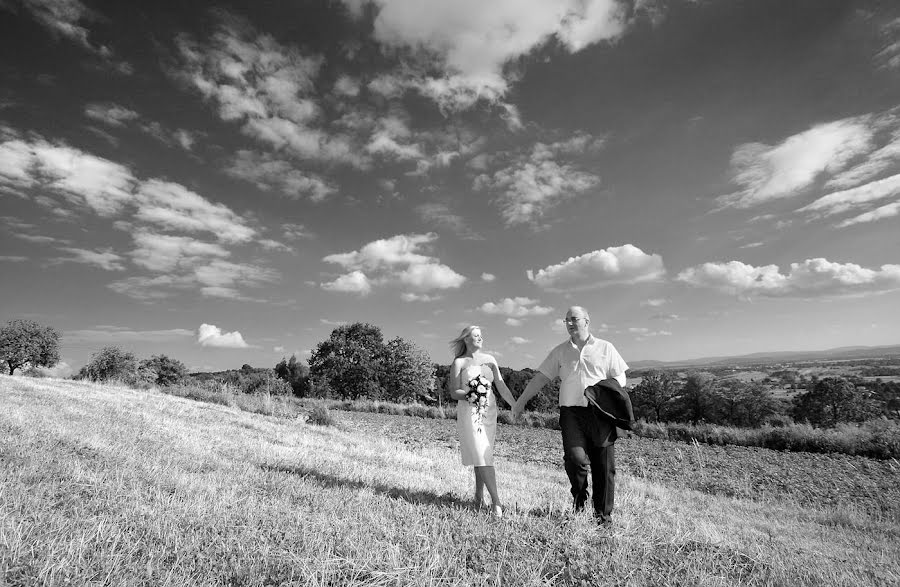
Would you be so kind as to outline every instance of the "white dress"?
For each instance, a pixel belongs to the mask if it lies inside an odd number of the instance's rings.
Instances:
[[[457,401],[457,425],[462,464],[466,466],[493,466],[493,447],[496,428],[498,408],[494,394],[491,390],[488,394],[488,405],[484,412],[479,420],[474,406],[465,400]],[[468,366],[461,374],[461,387],[466,390],[468,381],[480,374],[484,375],[487,379],[493,383],[493,372],[488,364]]]

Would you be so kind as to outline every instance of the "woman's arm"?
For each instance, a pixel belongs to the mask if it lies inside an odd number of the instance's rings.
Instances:
[[[504,381],[501,374],[498,366],[495,360],[490,363],[494,378],[494,382],[501,396],[509,405],[511,407],[515,406],[516,402],[515,398]]]
[[[448,390],[449,394],[454,400],[463,401],[466,399],[466,390],[461,387],[460,377],[462,361],[454,360],[451,366],[448,384],[449,389]]]

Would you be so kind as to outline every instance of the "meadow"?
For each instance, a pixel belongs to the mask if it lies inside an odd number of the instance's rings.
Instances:
[[[73,381],[1,376],[0,381],[0,571],[4,585],[894,585],[900,583],[900,519],[897,495],[900,470],[896,461],[693,444],[641,438],[620,441],[616,519],[611,528],[597,528],[587,515],[572,515],[554,430],[501,425],[498,434],[498,475],[508,514],[498,520],[470,507],[471,471],[459,465],[451,421],[345,411],[311,419],[301,413],[262,413],[145,390]]]

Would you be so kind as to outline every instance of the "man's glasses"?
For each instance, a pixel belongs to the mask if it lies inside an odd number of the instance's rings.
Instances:
[[[561,321],[565,324],[577,324],[579,320],[585,320],[584,318],[576,317],[572,318],[565,318]]]

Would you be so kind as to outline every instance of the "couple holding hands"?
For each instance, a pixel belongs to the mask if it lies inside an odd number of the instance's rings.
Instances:
[[[455,357],[450,370],[450,395],[457,400],[457,425],[463,466],[474,466],[475,482],[475,507],[482,508],[485,487],[490,495],[493,516],[502,516],[503,508],[499,497],[493,461],[493,448],[497,418],[497,403],[492,391],[493,383],[505,401],[512,406],[513,417],[518,419],[528,401],[553,379],[560,376],[559,404],[565,469],[570,482],[575,512],[583,510],[588,497],[588,475],[593,485],[594,518],[601,524],[610,524],[614,498],[616,425],[627,427],[633,417],[625,386],[627,365],[613,345],[590,334],[590,316],[583,307],[574,306],[568,309],[564,321],[569,338],[552,349],[518,399],[514,397],[503,380],[495,358],[482,351],[483,340],[480,326],[467,326],[450,344]]]

